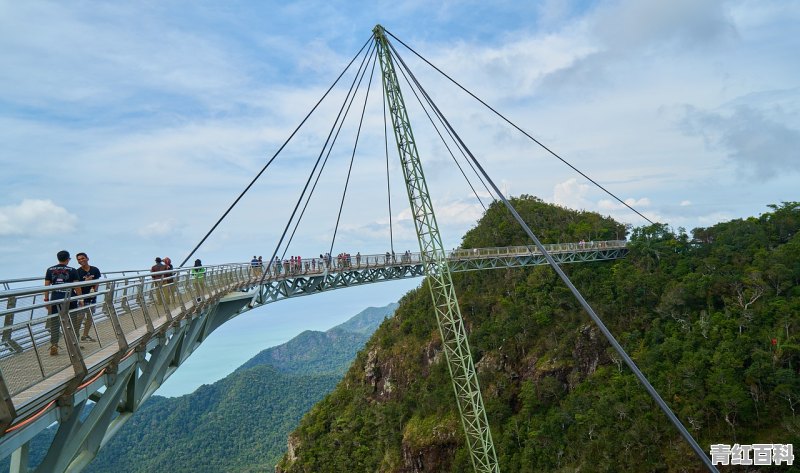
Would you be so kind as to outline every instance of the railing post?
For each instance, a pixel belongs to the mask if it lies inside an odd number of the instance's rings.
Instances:
[[[1,372],[0,374],[0,432],[4,432],[16,417],[16,413],[11,396]]]
[[[9,313],[4,318],[4,328],[2,334],[2,342],[8,346],[10,350],[16,353],[21,353],[23,350],[21,346],[12,338],[12,329],[10,328],[14,322],[14,313]],[[14,309],[16,306],[16,296],[10,296],[7,300],[6,309]]]
[[[152,334],[154,331],[154,327],[149,312],[147,308],[147,304],[145,300],[144,291],[144,286],[146,283],[145,276],[141,276],[139,279],[136,297],[143,315],[147,329],[148,334]]]
[[[178,298],[180,303],[182,314],[186,314],[188,310],[183,296],[186,292],[186,283],[189,279],[189,274],[188,272],[182,276],[184,276],[182,285],[184,290],[182,295],[181,288],[181,274],[176,275],[176,295]]]
[[[168,323],[172,322],[171,310],[167,301],[166,292],[172,289],[168,284],[166,285],[164,284],[163,275],[162,279],[158,280],[156,289],[157,297],[160,301],[165,313],[165,317]],[[159,304],[157,300],[155,305]]]
[[[70,308],[71,294],[67,294],[62,303],[58,314],[64,338],[66,349],[76,376],[74,382],[79,383],[85,377],[88,372],[80,348],[70,313]]]
[[[122,328],[113,302],[115,295],[115,283],[111,282],[108,287],[108,291],[104,298],[104,310],[108,316],[118,342],[118,346],[121,352],[127,351],[129,347]]]
[[[198,283],[199,279],[194,279],[197,275],[191,273],[186,288],[190,296],[195,308],[197,307],[199,300],[202,296],[198,288],[200,284]]]

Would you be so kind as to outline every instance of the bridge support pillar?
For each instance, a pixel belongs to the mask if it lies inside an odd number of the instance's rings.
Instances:
[[[10,473],[29,473],[29,451],[30,443],[26,442],[16,450],[12,454],[10,462]]]
[[[86,400],[82,401],[74,406],[61,407],[63,416],[53,441],[44,459],[36,469],[36,473],[43,473],[69,471],[79,471],[94,458],[101,445],[102,440],[123,395],[129,379],[137,368],[133,365],[117,375],[115,380],[108,385],[100,397],[83,420],[81,415],[87,404]]]

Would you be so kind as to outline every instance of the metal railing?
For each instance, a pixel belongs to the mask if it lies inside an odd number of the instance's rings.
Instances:
[[[85,376],[95,368],[108,363],[109,358],[122,356],[130,349],[181,318],[189,317],[228,293],[253,287],[262,279],[267,282],[301,276],[402,265],[421,265],[419,252],[401,252],[364,255],[343,253],[337,256],[294,259],[254,266],[247,262],[201,267],[202,273],[196,268],[187,267],[153,273],[148,270],[137,270],[106,273],[104,279],[45,287],[42,278],[28,278],[0,281],[0,287],[9,287],[15,284],[39,281],[39,285],[0,291],[0,320],[5,321],[0,333],[0,376],[15,404],[37,397],[36,385],[71,366],[75,377]],[[536,247],[520,247],[453,249],[447,256],[454,260],[471,260],[538,254]],[[549,252],[582,252],[625,247],[625,241],[601,241],[597,242],[565,243],[544,245]],[[64,298],[45,301],[44,294],[57,292],[65,294]],[[77,295],[73,289],[96,287],[96,292]],[[52,345],[57,346],[58,355],[50,355]],[[83,333],[88,329],[89,338],[83,338]]]
[[[56,373],[73,366],[76,375],[86,372],[93,356],[101,352],[117,353],[125,351],[147,335],[157,331],[177,318],[188,316],[211,298],[252,282],[254,278],[248,264],[228,264],[195,268],[183,268],[160,272],[138,271],[134,274],[85,282],[17,289],[0,292],[0,317],[4,322],[0,339],[0,371],[9,394],[13,397],[29,389]],[[78,287],[82,292],[85,287],[88,294],[77,294]],[[87,291],[96,285],[96,292]]]

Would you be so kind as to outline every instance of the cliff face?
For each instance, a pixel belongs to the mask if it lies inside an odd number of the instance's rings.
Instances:
[[[793,414],[800,388],[800,345],[797,332],[800,325],[800,204],[786,204],[758,217],[695,230],[704,239],[695,241],[659,225],[634,230],[628,258],[619,261],[564,266],[570,277],[659,392],[706,450],[711,443],[800,443],[800,421]],[[702,471],[701,464],[549,267],[455,274],[455,283],[501,468],[506,471]],[[309,412],[289,440],[289,452],[275,469],[279,472],[443,472],[472,471],[427,286],[405,295],[394,318],[382,324],[335,390]],[[619,224],[594,214],[573,212],[525,196],[513,202],[522,215],[546,242],[611,239],[621,237]],[[463,247],[525,244],[524,235],[499,207],[493,206],[464,240]]]

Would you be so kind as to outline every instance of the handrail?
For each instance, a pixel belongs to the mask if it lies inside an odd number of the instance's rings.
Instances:
[[[606,240],[600,241],[557,243],[544,245],[548,252],[573,251],[588,251],[599,249],[626,248],[627,240]],[[494,247],[480,248],[479,256],[505,254],[522,254],[529,250],[534,254],[539,254],[538,250],[533,246],[512,246],[510,247]],[[149,269],[134,269],[132,270],[112,271],[103,273],[103,280],[107,281],[124,279],[144,274],[162,274],[160,273],[151,273]],[[1,299],[11,289],[10,285],[16,283],[39,281],[43,282],[44,277],[31,277],[0,280],[0,287],[6,288],[0,294]],[[472,253],[475,249],[467,249],[455,248],[448,253],[448,257],[461,259],[476,256]],[[362,260],[379,261],[386,263],[382,258],[391,252],[361,255]],[[249,267],[251,262],[237,262],[218,265],[212,267],[238,266]],[[161,272],[163,273],[193,269],[193,267],[183,267]],[[302,258],[303,263],[321,260],[318,256],[313,258]],[[408,252],[414,260],[419,261],[419,252]],[[401,256],[406,253],[395,253],[395,262],[399,262]],[[348,255],[354,262],[357,253]],[[266,267],[271,264],[265,261],[261,267]],[[332,261],[336,259],[335,255],[331,257]],[[26,288],[40,286],[26,286]],[[93,286],[96,282],[87,285]]]
[[[0,320],[5,321],[0,331],[0,381],[13,399],[55,374],[71,367],[76,360],[92,373],[103,365],[85,363],[98,352],[120,354],[181,319],[193,316],[228,293],[253,288],[263,279],[270,283],[299,276],[325,275],[336,272],[421,264],[420,253],[405,252],[400,254],[385,253],[381,254],[360,255],[344,254],[329,258],[305,258],[299,262],[283,261],[279,264],[265,262],[264,266],[252,266],[249,262],[202,266],[204,272],[201,277],[194,266],[156,272],[140,270],[121,276],[59,285],[27,287],[0,291]],[[450,250],[447,256],[454,262],[492,258],[525,258],[538,253],[535,248],[521,246]],[[577,253],[625,247],[626,241],[550,244],[546,249],[551,252]],[[99,286],[96,292],[79,295],[72,295],[72,288]],[[43,296],[54,291],[63,292],[65,298],[45,301]],[[66,343],[68,350],[52,357],[49,350],[54,343],[61,351]],[[91,327],[83,327],[84,319],[92,321]],[[82,339],[82,333],[90,332],[90,339]]]

